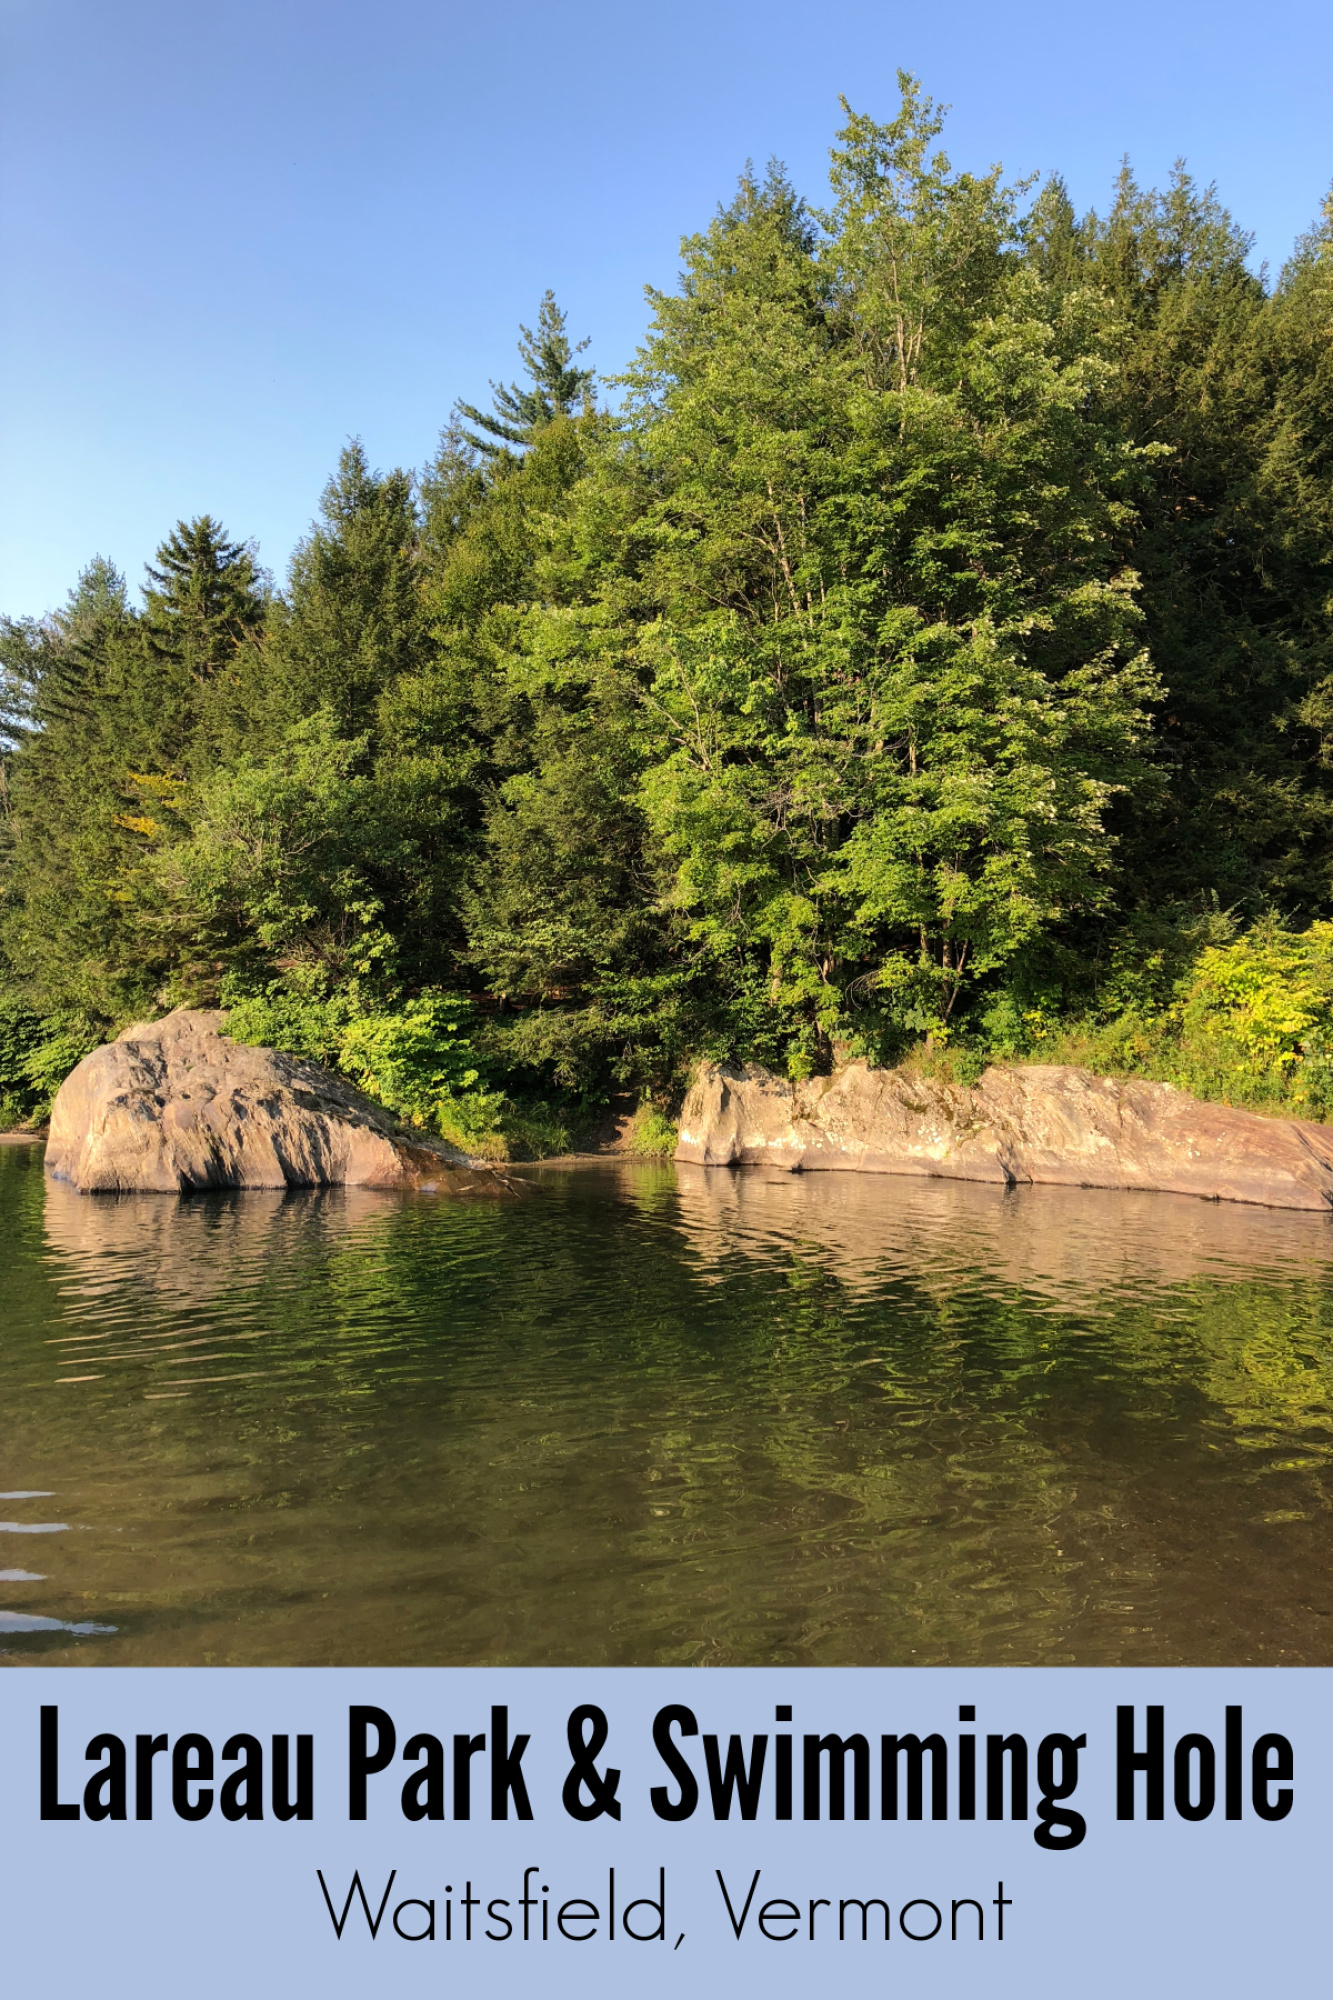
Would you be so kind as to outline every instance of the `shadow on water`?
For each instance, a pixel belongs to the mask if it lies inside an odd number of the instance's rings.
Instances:
[[[90,1199],[44,1184],[36,1152],[0,1148],[0,1228],[10,1251],[0,1283],[1,1554],[41,1552],[40,1567],[0,1569],[0,1659],[123,1662],[1333,1662],[1333,1221],[1142,1194],[624,1165],[531,1170],[529,1199],[497,1205],[359,1191]]]

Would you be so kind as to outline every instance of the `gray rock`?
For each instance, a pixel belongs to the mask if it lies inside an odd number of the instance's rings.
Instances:
[[[432,1188],[450,1192],[479,1191],[503,1179],[440,1142],[422,1135],[405,1136],[391,1115],[322,1067],[295,1057],[230,1041],[222,1031],[224,1014],[179,1008],[156,1022],[134,1024],[81,1062],[62,1085],[53,1106],[45,1164],[47,1174],[83,1192],[182,1191],[202,1189],[340,1185],[385,1188]]]
[[[1097,1077],[1077,1067],[991,1067],[972,1090],[858,1062],[827,1077],[793,1085],[753,1065],[704,1065],[697,1074],[681,1115],[677,1160],[713,1166],[764,1163],[792,1170],[834,1168],[979,1181],[1148,1189],[1287,1208],[1326,1210],[1333,1205],[1333,1128],[1310,1122],[1271,1118],[1195,1100],[1186,1093],[1155,1082]]]

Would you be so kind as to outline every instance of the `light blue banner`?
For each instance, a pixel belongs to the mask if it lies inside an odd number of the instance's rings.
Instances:
[[[0,1676],[0,1841],[6,1981],[13,1992],[226,1995],[721,1995],[743,1990],[951,1995],[1314,1992],[1327,1985],[1327,1883],[1333,1823],[1332,1684],[1328,1670],[836,1669],[32,1670]]]

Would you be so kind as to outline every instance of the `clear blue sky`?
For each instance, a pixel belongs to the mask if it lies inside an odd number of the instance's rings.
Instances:
[[[1066,0],[961,0],[934,8],[872,0],[627,0],[0,0],[0,610],[37,614],[57,604],[92,554],[108,554],[134,582],[174,519],[210,510],[281,576],[346,437],[360,434],[374,465],[423,463],[456,396],[485,402],[487,377],[511,374],[517,328],[551,285],[604,372],[624,363],[644,329],[643,285],[672,283],[680,235],[704,223],[747,159],[784,158],[800,190],[819,196],[840,91],[873,116],[891,116],[900,64],[953,107],[946,140],[957,164],[1064,173],[1079,206],[1102,204],[1124,151],[1144,181],[1159,181],[1180,153],[1257,235],[1256,255],[1279,265],[1333,179],[1333,7],[1328,0],[1123,0],[1111,7]]]

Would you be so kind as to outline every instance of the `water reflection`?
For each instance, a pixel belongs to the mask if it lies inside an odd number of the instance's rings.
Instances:
[[[737,1254],[760,1260],[795,1253],[815,1258],[848,1287],[863,1288],[895,1276],[939,1288],[973,1276],[990,1285],[1014,1286],[1066,1308],[1108,1307],[1125,1298],[1149,1298],[1193,1280],[1249,1280],[1260,1272],[1322,1279],[1333,1257],[1333,1216],[1130,1191],[1044,1187],[1022,1188],[828,1172],[799,1175],[758,1168],[730,1172],[685,1165],[675,1169],[681,1220],[695,1253],[722,1272]]]
[[[77,1636],[85,1636],[109,1634],[116,1630],[115,1626],[86,1622],[67,1622],[45,1617],[21,1614],[0,1609],[0,1634],[9,1635],[62,1632]]]
[[[260,1190],[177,1200],[151,1195],[80,1195],[61,1183],[46,1184],[42,1234],[48,1251],[58,1262],[73,1305],[87,1311],[117,1301],[128,1281],[166,1299],[194,1302],[229,1291],[244,1274],[304,1259],[309,1241],[389,1222],[408,1197],[368,1189]]]
[[[532,1171],[526,1201],[475,1204],[363,1191],[89,1199],[43,1184],[36,1156],[0,1149],[0,1228],[11,1247],[0,1314],[1,1470],[15,1514],[61,1511],[71,1525],[16,1519],[12,1531],[51,1533],[49,1577],[0,1571],[0,1584],[43,1582],[41,1611],[4,1606],[10,1658],[90,1658],[70,1641],[98,1625],[96,1658],[120,1662],[1333,1660],[1333,1303],[1328,1219],[1138,1194],[644,1166]]]

